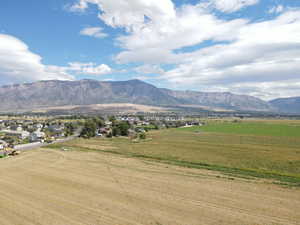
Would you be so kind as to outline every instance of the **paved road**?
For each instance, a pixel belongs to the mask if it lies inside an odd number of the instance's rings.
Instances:
[[[17,150],[27,150],[40,147],[45,145],[45,143],[37,142],[33,142],[35,143],[31,143],[19,145],[14,146],[14,149]]]
[[[59,139],[54,141],[51,143],[46,143],[36,142],[27,144],[17,145],[13,148],[16,150],[22,151],[27,150],[28,150],[41,147],[44,146],[46,146],[50,144],[56,143],[60,143],[72,140],[78,137],[77,135],[75,136],[71,136],[63,139]]]
[[[36,148],[43,147],[41,146],[46,146],[50,144],[56,143],[60,143],[72,140],[78,137],[81,131],[82,127],[79,127],[75,132],[75,134],[66,138],[62,139],[60,139],[56,140],[51,143],[46,143],[36,142],[27,144],[17,145],[13,148],[20,151],[30,150]]]

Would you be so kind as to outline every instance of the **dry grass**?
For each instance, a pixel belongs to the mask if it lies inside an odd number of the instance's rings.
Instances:
[[[116,138],[110,139],[100,138],[96,138],[88,140],[80,139],[63,144],[64,146],[75,147],[74,150],[85,150],[104,151],[136,157],[149,158],[153,159],[190,167],[204,168],[242,175],[248,175],[265,178],[277,179],[284,182],[289,182],[300,185],[300,138],[296,137],[290,137],[268,136],[226,133],[217,133],[198,131],[198,129],[174,129],[155,131],[149,132],[147,141],[133,142],[126,138]],[[53,145],[54,149],[62,145]]]
[[[201,224],[212,225],[272,225],[296,225],[300,219],[300,196],[299,189],[284,188],[277,185],[261,183],[240,179],[229,179],[216,172],[196,169],[191,169],[124,157],[118,155],[95,152],[66,151],[43,149],[24,153],[20,156],[2,159],[0,165],[0,225],[7,225],[126,225],[197,225]],[[90,140],[94,143],[99,143],[98,140]]]
[[[171,109],[162,107],[143,105],[138,104],[122,103],[115,103],[113,104],[102,104],[82,105],[63,106],[49,107],[41,108],[33,110],[33,112],[45,113],[50,111],[57,110],[62,110],[66,111],[67,110],[71,110],[69,111],[80,109],[84,109],[88,111],[114,111],[118,112],[119,111],[123,113],[127,113],[146,112],[152,113],[159,112],[165,112]]]

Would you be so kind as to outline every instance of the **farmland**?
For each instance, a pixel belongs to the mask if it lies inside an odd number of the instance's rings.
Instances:
[[[224,121],[209,121],[206,126],[155,130],[148,132],[145,140],[132,139],[125,137],[104,138],[99,137],[88,139],[79,138],[68,142],[54,144],[26,152],[18,156],[1,159],[0,170],[0,209],[1,225],[13,225],[17,224],[28,225],[63,225],[67,224],[84,225],[195,225],[203,224],[212,225],[297,225],[300,220],[300,191],[299,186],[300,138],[296,136],[279,136],[267,127],[282,123],[249,121],[243,124]],[[291,132],[296,124],[289,121],[282,124],[286,132]],[[248,123],[257,128],[247,132]],[[257,130],[262,125],[261,130]]]
[[[18,224],[27,225],[64,225],[68,224],[77,225],[195,225],[203,224],[212,225],[242,225],[296,225],[300,219],[300,193],[298,188],[288,188],[278,185],[237,178],[233,179],[218,172],[174,166],[141,159],[137,159],[114,154],[92,151],[61,151],[43,148],[43,149],[30,151],[16,157],[2,159],[0,166],[0,207],[1,225],[14,225]]]
[[[149,132],[147,141],[133,141],[126,138],[120,138],[106,139],[96,138],[88,140],[80,139],[60,145],[53,145],[52,148],[56,148],[67,147],[73,150],[90,151],[101,151],[115,153],[135,157],[146,158],[183,166],[215,170],[236,175],[265,178],[271,178],[282,183],[289,183],[295,185],[299,185],[300,181],[300,127],[298,124],[288,123],[281,124],[256,122],[234,123],[226,122],[214,122],[201,127],[195,127],[172,129],[168,129]]]
[[[300,138],[300,123],[297,121],[286,121],[284,124],[284,121],[273,121],[273,122],[265,120],[266,121],[256,121],[250,122],[248,121],[244,122],[238,121],[234,122],[218,121],[208,122],[208,125],[203,127],[195,127],[185,128],[185,130],[194,131],[201,130],[199,131],[214,132],[232,134],[238,134],[249,135],[262,136],[285,137],[291,137]]]

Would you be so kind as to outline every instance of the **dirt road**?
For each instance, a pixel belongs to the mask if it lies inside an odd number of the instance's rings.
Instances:
[[[300,189],[285,188],[280,186],[247,180],[232,180],[224,177],[220,178],[218,174],[204,170],[189,169],[160,164],[108,154],[104,154],[92,152],[64,152],[43,149],[25,152],[19,156],[0,160],[0,225],[121,225],[200,225],[204,224],[219,225],[227,224],[234,225],[293,225],[300,224]]]

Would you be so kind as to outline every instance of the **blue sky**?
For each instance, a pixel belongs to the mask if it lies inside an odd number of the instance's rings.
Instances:
[[[50,79],[71,80],[78,79],[117,80],[140,79],[158,86],[183,90],[189,89],[201,91],[229,91],[242,94],[247,94],[267,99],[300,95],[300,0],[159,0],[45,0],[41,1],[35,0],[20,1],[16,0],[3,0],[0,10],[0,85]]]

